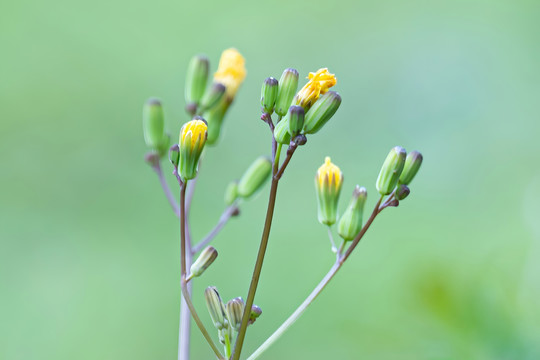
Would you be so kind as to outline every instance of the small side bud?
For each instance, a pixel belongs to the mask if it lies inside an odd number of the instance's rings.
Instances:
[[[217,250],[211,246],[207,246],[201,253],[197,259],[192,265],[190,269],[190,277],[197,277],[201,275],[214,261],[217,258],[218,254]]]
[[[289,120],[288,116],[285,116],[284,118],[275,125],[274,132],[274,137],[278,143],[286,145],[290,144],[291,136],[289,132]]]
[[[238,198],[238,182],[236,181],[232,181],[227,187],[225,191],[225,197],[224,195],[225,204],[228,206],[232,205],[234,201]]]
[[[396,190],[395,194],[395,198],[398,200],[402,200],[406,198],[410,193],[410,191],[409,187],[403,184],[398,184]]]
[[[409,185],[414,178],[418,171],[423,161],[423,157],[421,153],[417,151],[411,151],[407,156],[405,162],[404,168],[400,176],[399,180],[400,184]]]
[[[287,115],[289,127],[289,133],[293,138],[300,133],[303,127],[304,123],[304,109],[302,106],[294,105],[290,107]]]
[[[214,325],[219,331],[227,327],[228,327],[228,322],[226,319],[226,315],[224,305],[221,299],[216,287],[211,287],[207,287],[204,294],[208,310]]]
[[[272,115],[277,96],[278,90],[278,80],[272,77],[269,77],[264,80],[261,91],[261,105],[265,112]]]
[[[226,306],[226,310],[228,319],[232,329],[238,332],[240,328],[242,320],[242,317],[244,309],[244,301],[240,296],[229,301]]]
[[[290,68],[285,69],[279,81],[277,98],[275,106],[275,112],[280,116],[285,116],[290,106],[295,95],[296,91],[298,87],[298,81],[299,75],[297,70]]]
[[[308,111],[305,117],[304,128],[304,132],[307,134],[313,134],[319,131],[332,117],[338,109],[342,101],[341,96],[337,92],[329,91],[319,97],[319,98]]]
[[[339,167],[332,163],[330,158],[326,156],[325,162],[317,171],[315,179],[315,184],[318,203],[318,219],[320,223],[330,226],[336,222],[337,214],[337,206],[343,180],[343,176]]]
[[[363,187],[356,185],[350,202],[344,213],[341,217],[338,224],[338,234],[346,241],[350,241],[361,231],[364,206],[367,198],[367,190]]]
[[[191,60],[189,64],[186,77],[185,92],[185,98],[188,105],[196,108],[202,97],[206,88],[209,70],[209,62],[207,57],[202,55],[196,55]]]
[[[219,103],[225,95],[226,89],[225,85],[218,83],[213,83],[205,92],[201,100],[201,104],[200,106],[202,111],[206,110],[211,109]]]
[[[262,156],[253,162],[243,175],[239,181],[237,191],[239,196],[244,198],[248,198],[261,188],[271,175],[272,168],[272,164],[269,158]]]
[[[253,305],[251,309],[249,321],[249,324],[253,324],[256,320],[256,319],[260,317],[262,313],[262,311],[260,307],[256,305]]]
[[[180,153],[178,144],[174,144],[174,145],[170,147],[169,152],[169,159],[172,165],[176,168],[178,167],[178,165]]]
[[[406,152],[404,148],[396,146],[390,152],[385,160],[381,169],[376,183],[376,187],[378,191],[381,195],[389,195],[393,191],[397,184],[399,178],[403,170],[405,162],[406,156]]]
[[[158,150],[162,142],[165,135],[164,132],[164,117],[161,103],[158,99],[152,98],[145,103],[143,110],[143,130],[145,142],[147,146],[153,149]]]
[[[207,138],[207,123],[201,118],[196,118],[184,124],[180,131],[179,144],[180,152],[178,173],[184,181],[195,178],[197,174],[198,163]]]

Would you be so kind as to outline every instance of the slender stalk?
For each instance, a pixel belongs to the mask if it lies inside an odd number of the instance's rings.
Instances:
[[[336,244],[333,237],[332,231],[330,226],[327,227],[328,231],[328,234],[331,245],[331,248],[332,252],[337,253],[338,251]]]
[[[280,179],[283,174],[293,155],[297,147],[296,145],[290,145],[288,149],[287,150],[287,155],[277,174],[273,175],[278,179]]]
[[[197,244],[193,246],[192,251],[192,255],[198,252],[208,245],[222,229],[226,225],[229,220],[235,213],[238,209],[237,203],[233,203],[233,204],[226,208],[220,217],[219,221],[214,228],[206,236],[206,237]]]
[[[335,263],[326,275],[304,301],[270,337],[251,355],[246,360],[254,360],[260,356],[265,351],[276,341],[280,338],[287,329],[296,322],[300,316],[304,313],[308,306],[314,301],[335,275],[342,266],[354,248],[362,238],[369,228],[378,214],[385,208],[380,206],[383,198],[383,197],[381,197],[377,203],[370,217],[343,256],[338,256]]]
[[[169,203],[175,213],[177,217],[180,217],[180,210],[179,206],[176,202],[174,195],[173,195],[169,186],[164,176],[163,172],[159,161],[155,166],[152,166],[158,177],[162,188]]]
[[[180,316],[179,325],[179,331],[178,360],[189,360],[190,358],[191,321],[191,317],[189,308],[183,296],[181,298]],[[191,266],[191,254],[186,254],[186,266],[189,267]],[[188,296],[191,296],[192,288],[192,283],[190,282],[187,284]]]

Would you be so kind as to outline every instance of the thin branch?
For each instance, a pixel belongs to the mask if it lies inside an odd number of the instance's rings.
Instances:
[[[163,171],[162,171],[160,162],[157,162],[157,164],[152,166],[153,169],[156,173],[160,182],[161,186],[168,201],[174,212],[177,217],[180,217],[180,208],[176,201],[176,200],[164,176]]]
[[[233,204],[226,208],[220,217],[219,221],[213,229],[206,235],[204,239],[197,244],[193,246],[192,250],[192,254],[197,253],[210,243],[219,233],[227,223],[232,216],[238,211],[238,207],[236,203]]]

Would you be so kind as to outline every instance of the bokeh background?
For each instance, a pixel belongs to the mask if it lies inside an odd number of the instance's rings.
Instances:
[[[374,206],[376,175],[390,147],[397,145],[422,151],[425,161],[408,199],[398,208],[383,213],[338,276],[301,319],[261,359],[540,359],[540,157],[538,152],[540,80],[540,3],[536,1],[301,1],[113,1],[19,0],[0,4],[0,358],[8,360],[115,359],[176,359],[179,298],[179,229],[154,174],[142,159],[146,151],[141,130],[141,106],[150,95],[163,99],[168,130],[175,135],[185,120],[183,92],[185,70],[192,54],[207,53],[215,71],[221,50],[236,46],[247,59],[248,76],[228,116],[220,145],[206,154],[191,216],[194,236],[200,238],[213,227],[223,208],[223,189],[259,155],[269,153],[269,131],[259,119],[260,84],[266,76],[279,77],[285,67],[296,67],[302,75],[325,66],[338,76],[338,89],[345,101],[333,120],[298,151],[280,186],[272,236],[256,300],[265,313],[249,331],[244,354],[249,354],[293,311],[333,263],[325,229],[317,222],[313,176],[327,154],[346,175],[340,208],[344,209],[355,183],[366,186],[371,195],[368,207]],[[207,285],[216,285],[225,299],[246,295],[263,224],[268,186],[257,198],[242,205],[242,215],[232,221],[215,241],[221,257],[195,285],[195,300],[205,322],[210,325],[201,294]],[[213,357],[199,333],[193,332],[193,359]]]

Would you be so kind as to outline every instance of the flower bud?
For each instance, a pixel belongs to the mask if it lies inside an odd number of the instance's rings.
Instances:
[[[408,154],[406,158],[404,167],[399,179],[399,183],[406,185],[409,185],[417,173],[423,161],[423,157],[420,152],[416,151],[412,151],[412,152]]]
[[[221,330],[228,327],[228,322],[226,316],[224,305],[220,297],[216,287],[211,287],[207,287],[204,294],[208,310],[213,322],[214,326],[219,330]]]
[[[169,152],[169,159],[172,165],[176,168],[178,167],[179,157],[180,155],[179,148],[178,144],[174,144],[174,145],[170,147]]]
[[[206,91],[201,101],[201,110],[204,111],[212,108],[218,104],[225,94],[226,88],[224,84],[218,83],[213,83]]]
[[[214,261],[217,258],[218,254],[217,250],[211,246],[207,246],[201,253],[197,259],[192,265],[190,269],[190,277],[197,277],[201,275]]]
[[[232,181],[227,187],[225,191],[225,204],[228,206],[232,205],[235,200],[237,199],[238,195],[238,182],[236,181]]]
[[[226,306],[227,317],[232,328],[233,329],[238,332],[241,325],[244,308],[244,301],[240,296],[229,301]]]
[[[196,55],[191,60],[189,64],[186,78],[185,95],[186,103],[198,105],[203,95],[206,88],[207,81],[209,70],[209,60],[203,55]]]
[[[298,105],[294,105],[290,107],[287,115],[289,127],[289,134],[293,137],[299,134],[303,127],[304,123],[304,108]]]
[[[156,150],[157,150],[160,157],[164,157],[167,153],[169,149],[171,140],[171,138],[170,134],[164,134],[164,135]]]
[[[395,194],[395,198],[398,200],[402,200],[406,198],[410,193],[410,191],[409,187],[403,184],[398,184],[396,190]]]
[[[258,317],[262,314],[262,311],[260,307],[256,305],[253,305],[251,309],[249,321],[249,324],[251,324],[255,322]]]
[[[164,118],[162,106],[159,100],[154,98],[150,98],[145,104],[143,108],[143,128],[144,138],[147,146],[154,149],[158,149],[163,140],[164,134]]]
[[[390,150],[390,152],[385,160],[381,169],[376,183],[376,187],[378,191],[381,195],[388,195],[393,191],[397,184],[399,178],[401,174],[404,167],[406,156],[406,152],[404,148],[397,146]]]
[[[277,97],[275,107],[275,112],[280,116],[285,116],[291,104],[296,92],[298,85],[298,81],[299,75],[296,69],[289,68],[285,69],[279,81]]]
[[[315,102],[316,102],[320,95],[325,94],[329,88],[333,87],[337,82],[335,75],[330,73],[327,68],[320,68],[316,73],[310,72],[308,76],[309,81],[304,86],[296,95],[294,99],[294,104],[302,106],[305,109],[306,113]]]
[[[201,118],[196,118],[186,123],[181,129],[179,140],[180,155],[178,172],[183,181],[195,178],[197,174],[198,163],[207,138],[207,123]]]
[[[325,162],[318,170],[315,178],[315,182],[318,205],[318,219],[321,224],[330,225],[334,224],[336,222],[337,214],[337,205],[343,180],[343,176],[340,170],[336,165],[332,163],[330,157],[326,157]]]
[[[272,114],[277,97],[278,89],[278,81],[272,77],[267,77],[263,83],[261,91],[261,105],[266,113]]]
[[[224,117],[231,103],[226,99],[223,98],[220,102],[211,109],[208,110],[203,113],[203,118],[207,121],[208,129],[208,133],[207,144],[212,145],[216,144],[219,138]]]
[[[325,124],[335,113],[338,109],[342,101],[341,97],[337,92],[329,91],[319,97],[319,98],[309,110],[305,116],[304,131],[307,134],[313,134],[319,131]]]
[[[262,156],[253,162],[243,175],[239,181],[237,191],[239,196],[244,198],[248,198],[261,188],[270,176],[272,171],[272,164],[269,158]]]
[[[338,234],[346,241],[352,240],[359,233],[362,228],[362,222],[364,206],[367,198],[367,191],[364,187],[360,187],[357,185],[354,190],[351,200],[347,208],[341,217],[338,224]]]
[[[288,145],[290,142],[291,137],[289,131],[289,119],[287,114],[286,116],[277,123],[274,128],[274,136],[276,140],[278,143]]]

